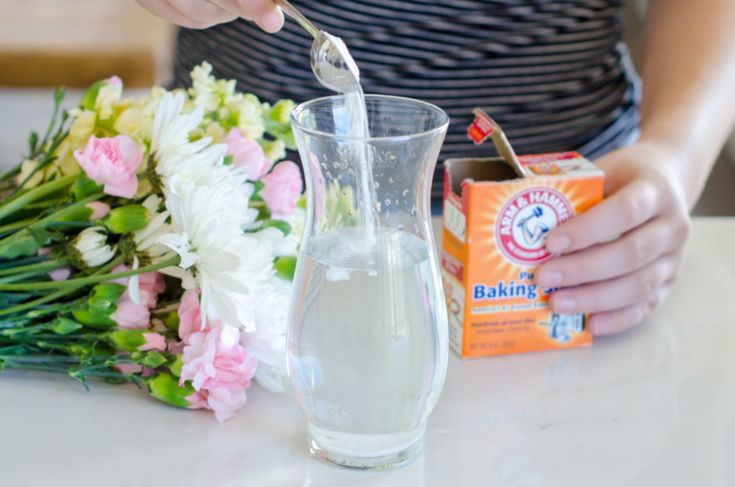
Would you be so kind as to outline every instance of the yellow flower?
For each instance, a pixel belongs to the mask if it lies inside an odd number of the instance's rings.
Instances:
[[[145,140],[150,140],[153,122],[153,119],[149,116],[141,109],[137,107],[131,107],[124,110],[117,119],[114,125],[115,130],[119,133],[129,135],[137,141],[142,142]]]
[[[79,142],[80,146],[86,143],[87,139],[93,135],[97,115],[95,111],[75,109],[70,112],[73,117],[74,115],[74,120],[70,128],[69,137]]]
[[[212,138],[212,143],[220,143],[225,139],[226,133],[223,127],[217,122],[211,122],[206,128],[203,135]]]
[[[38,164],[36,160],[31,160],[25,159],[21,166],[21,170],[17,177],[17,181],[20,183],[26,180],[36,168]],[[44,182],[45,178],[45,171],[38,171],[25,183],[24,188],[33,188]]]
[[[228,102],[230,110],[236,113],[238,118],[238,127],[246,138],[253,140],[257,140],[261,139],[265,131],[265,127],[263,119],[264,111],[263,107],[258,99],[255,95],[238,93],[232,96]]]

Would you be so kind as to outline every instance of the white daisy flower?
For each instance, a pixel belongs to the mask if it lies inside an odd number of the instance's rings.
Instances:
[[[165,94],[159,103],[153,125],[151,149],[156,161],[156,172],[165,179],[178,172],[199,168],[205,169],[221,162],[226,152],[226,145],[222,144],[211,145],[211,138],[206,137],[190,143],[189,136],[192,131],[198,128],[202,121],[204,113],[202,108],[198,107],[188,114],[182,113],[185,101],[185,95],[179,92]]]
[[[181,257],[180,268],[191,272],[195,277],[201,290],[201,304],[206,318],[221,319],[224,323],[250,330],[254,327],[254,299],[256,291],[273,273],[271,246],[241,232],[248,201],[238,184],[228,174],[215,171],[206,183],[187,174],[177,174],[170,178],[166,190],[167,197],[166,204],[171,216],[173,232],[158,237],[158,242],[170,248]]]

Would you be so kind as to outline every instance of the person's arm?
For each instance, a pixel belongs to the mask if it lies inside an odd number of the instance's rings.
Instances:
[[[636,325],[664,299],[678,272],[689,227],[689,212],[699,197],[708,175],[735,121],[735,2],[731,0],[652,0],[648,17],[642,76],[644,83],[640,141],[597,160],[606,174],[606,200],[548,233],[547,248],[560,256],[544,264],[535,274],[542,287],[573,287],[554,292],[549,303],[559,313],[591,312],[589,324],[596,334],[616,333]]]
[[[284,19],[281,11],[272,0],[135,0],[142,6],[156,15],[184,27],[200,29],[217,24],[231,21],[239,17],[253,21],[261,27],[266,32],[275,32],[281,29]]]
[[[642,72],[643,83],[641,140],[656,142],[674,148],[682,157],[682,164],[676,167],[679,179],[683,184],[689,208],[694,206],[706,182],[708,175],[732,128],[735,117],[735,2],[731,0],[653,0],[650,6]]]

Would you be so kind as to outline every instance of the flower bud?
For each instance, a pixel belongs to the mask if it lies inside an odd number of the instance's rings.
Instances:
[[[147,379],[146,382],[151,396],[163,402],[178,407],[187,408],[192,405],[187,398],[196,392],[189,383],[180,386],[177,378],[170,374],[165,372],[161,372]]]
[[[111,210],[107,216],[101,221],[111,233],[122,234],[134,232],[142,229],[146,227],[150,220],[150,213],[143,205],[128,205]]]
[[[290,116],[296,105],[294,101],[289,99],[283,99],[274,104],[267,115],[270,120],[276,123],[283,124],[290,124]]]
[[[107,244],[107,236],[104,227],[95,226],[83,230],[77,237],[72,240],[70,248],[70,257],[73,264],[77,267],[83,269],[89,267],[97,267],[106,263],[114,257],[115,253],[115,249]]]
[[[164,337],[157,333],[140,330],[119,330],[109,333],[108,338],[111,344],[120,350],[131,352],[142,351],[153,351],[151,350],[164,351],[166,348],[166,342]]]

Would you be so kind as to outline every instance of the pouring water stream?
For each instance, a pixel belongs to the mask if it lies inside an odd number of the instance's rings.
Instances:
[[[350,138],[366,142],[353,143],[352,157],[357,163],[357,171],[359,194],[357,195],[362,241],[367,246],[367,251],[374,245],[377,231],[374,215],[376,200],[373,183],[371,147],[366,143],[370,136],[364,93],[361,86],[359,69],[342,39],[319,29],[287,0],[275,0],[276,4],[301,25],[314,39],[311,49],[311,67],[316,78],[322,85],[345,96],[345,109],[348,116],[348,125],[347,134]]]

